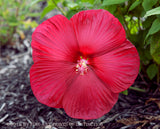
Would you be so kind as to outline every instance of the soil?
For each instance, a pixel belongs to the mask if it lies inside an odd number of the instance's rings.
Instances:
[[[0,67],[0,129],[85,129],[83,128],[90,129],[160,129],[160,87],[153,83],[149,83],[143,80],[140,74],[137,79],[133,85],[133,87],[137,87],[144,88],[147,92],[140,92],[128,89],[129,94],[127,95],[120,94],[118,101],[109,113],[98,119],[92,120],[88,120],[74,119],[67,116],[63,109],[50,108],[38,102],[32,92],[30,85],[29,76],[29,72],[30,68],[33,63],[31,56],[31,45],[30,47],[31,39],[31,32],[26,39],[21,44],[13,46],[9,46],[1,48]]]

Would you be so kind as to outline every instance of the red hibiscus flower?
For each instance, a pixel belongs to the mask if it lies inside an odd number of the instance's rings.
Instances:
[[[111,109],[117,101],[119,93],[130,87],[136,78],[139,70],[140,61],[138,53],[136,49],[126,37],[124,28],[117,19],[107,11],[103,10],[89,10],[85,11],[82,11],[76,14],[69,20],[65,17],[61,15],[57,15],[45,21],[37,27],[32,36],[32,40],[33,58],[34,63],[30,71],[30,81],[32,90],[38,101],[48,106],[58,108],[64,108],[65,111],[70,117],[82,119],[95,119],[100,117],[111,110]]]

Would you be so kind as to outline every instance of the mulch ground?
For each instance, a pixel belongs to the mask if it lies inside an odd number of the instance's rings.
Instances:
[[[0,65],[0,129],[85,129],[83,128],[90,129],[160,129],[160,89],[157,88],[154,90],[151,89],[152,85],[150,82],[150,89],[146,93],[129,90],[129,95],[120,94],[119,99],[117,103],[109,113],[98,119],[92,120],[86,120],[74,119],[67,116],[63,109],[57,109],[48,107],[42,104],[37,101],[33,94],[30,86],[29,75],[29,70],[32,64],[30,41],[31,37],[29,37],[28,40],[24,40],[24,43],[14,48],[12,47],[6,47],[1,49]],[[133,86],[144,87],[146,82],[144,82],[138,77]]]

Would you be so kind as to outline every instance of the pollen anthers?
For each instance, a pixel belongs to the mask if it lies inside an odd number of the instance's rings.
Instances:
[[[81,59],[77,61],[76,70],[77,74],[79,71],[81,76],[82,75],[86,74],[88,70],[88,65],[87,67],[88,61],[88,59],[83,59],[82,55],[80,58]]]

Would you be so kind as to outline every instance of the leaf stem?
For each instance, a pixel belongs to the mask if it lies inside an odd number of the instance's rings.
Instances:
[[[55,1],[53,0],[52,1],[60,12],[65,16],[66,16],[66,14],[64,10],[60,7],[59,7]]]
[[[129,87],[129,89],[141,92],[146,92],[146,90],[135,87],[131,87],[133,86]]]

